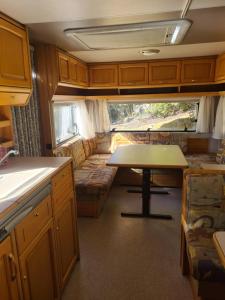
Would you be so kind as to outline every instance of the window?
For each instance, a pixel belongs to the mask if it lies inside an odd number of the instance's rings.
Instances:
[[[67,140],[79,134],[76,122],[76,105],[72,103],[54,103],[53,107],[54,119],[54,124],[55,134],[56,144],[59,144],[66,140]]]
[[[110,118],[111,126],[111,130],[116,131],[143,131],[147,130],[158,131],[195,131],[198,112],[198,100],[194,101],[186,102],[182,101],[178,102],[144,103],[135,103],[131,102],[127,103],[122,103],[114,102],[108,103],[108,109]]]

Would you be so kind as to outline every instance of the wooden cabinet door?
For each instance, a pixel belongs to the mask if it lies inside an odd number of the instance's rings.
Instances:
[[[27,34],[25,30],[16,26],[1,18],[0,19],[0,85],[6,86],[19,87],[31,87],[31,76],[30,63],[29,46],[28,41]]]
[[[68,201],[65,204],[59,211],[55,218],[55,225],[57,245],[57,258],[59,266],[60,272],[60,284],[62,289],[64,287],[69,275],[71,270],[75,263],[78,257],[78,242],[76,237],[77,235],[77,231],[75,217],[75,212],[74,199],[72,195]]]
[[[149,63],[149,84],[176,84],[180,83],[180,65],[181,65],[180,61],[167,61],[165,62],[153,62]]]
[[[32,299],[33,300],[51,300],[58,299],[57,278],[57,274],[55,261],[54,256],[54,247],[55,249],[53,234],[53,226],[51,222],[49,222],[37,237],[23,253],[19,258],[20,262],[21,274],[24,300]]]
[[[113,64],[108,64],[110,65],[93,65],[89,66],[89,74],[90,86],[97,87],[113,87],[118,85],[118,66]]]
[[[137,63],[133,64],[120,64],[119,67],[119,85],[122,86],[135,86],[148,85],[148,63]]]
[[[70,83],[70,74],[69,65],[70,63],[69,56],[66,55],[62,53],[60,53],[58,54],[59,62],[59,78],[60,82],[69,83]]]
[[[225,54],[224,54],[220,56],[219,56],[216,61],[216,65],[215,78],[216,81],[225,80]]]
[[[193,83],[210,82],[214,81],[215,63],[215,59],[187,59],[189,60],[184,60],[182,63],[181,76],[181,83]]]
[[[69,61],[69,71],[70,75],[69,73],[70,80],[72,84],[77,84],[78,79],[77,76],[77,69],[78,61],[73,58],[70,58]]]
[[[17,267],[12,250],[11,239],[12,238],[8,237],[5,240],[0,243],[0,299],[3,300],[17,300],[19,299],[19,295],[17,281],[17,276],[18,272],[17,271]]]
[[[77,79],[79,85],[84,86],[88,86],[88,70],[86,65],[80,62],[78,62],[77,67],[77,77],[78,81]]]

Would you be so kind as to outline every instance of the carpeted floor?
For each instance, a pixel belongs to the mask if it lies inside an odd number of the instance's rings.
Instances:
[[[122,187],[114,186],[111,191],[110,196],[105,206],[103,213],[99,219],[87,218],[79,218],[79,230],[81,259],[76,266],[69,281],[64,293],[63,300],[183,300],[192,300],[192,295],[188,280],[181,275],[179,264],[179,245],[180,223],[181,194],[179,190],[175,189],[169,189],[170,195],[166,196],[152,195],[152,207],[154,212],[169,213],[173,215],[173,220],[137,219],[125,218],[121,218],[120,211],[136,211],[140,210],[140,194],[126,194],[126,187]]]

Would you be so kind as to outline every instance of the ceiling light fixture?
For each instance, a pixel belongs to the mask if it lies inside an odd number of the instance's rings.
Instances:
[[[159,53],[161,51],[158,49],[146,49],[144,50],[140,50],[140,53],[143,55],[147,56],[151,56]]]

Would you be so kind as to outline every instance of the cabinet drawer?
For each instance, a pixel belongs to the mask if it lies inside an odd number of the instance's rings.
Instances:
[[[52,197],[48,196],[46,198],[42,200],[42,202],[23,219],[22,222],[17,225],[15,229],[17,243],[18,249],[19,254],[21,254],[30,243],[51,218],[52,216],[51,198]]]
[[[52,191],[53,203],[54,209],[61,205],[64,201],[68,199],[73,192],[73,188],[74,182],[73,184],[72,169],[70,164],[64,168],[57,174],[52,178]]]

